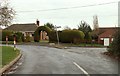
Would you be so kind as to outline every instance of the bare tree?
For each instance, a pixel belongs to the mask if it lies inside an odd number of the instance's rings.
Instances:
[[[65,25],[64,30],[70,30],[72,29],[68,26],[66,26]]]
[[[94,30],[99,31],[99,26],[98,19],[97,15],[94,15],[93,18],[93,24]]]
[[[10,25],[15,15],[15,11],[10,7],[8,3],[3,4],[5,5],[0,5],[0,26],[5,26],[5,27]]]

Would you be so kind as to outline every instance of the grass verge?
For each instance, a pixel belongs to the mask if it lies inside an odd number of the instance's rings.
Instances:
[[[62,43],[63,46],[73,47],[71,46],[76,47],[104,47],[104,45],[98,44],[87,44],[83,43],[77,44],[72,44]]]
[[[14,48],[9,46],[0,46],[0,49],[3,49],[1,50],[0,51],[2,51],[2,67],[8,64],[17,57],[20,53],[20,51],[18,49],[14,50]]]

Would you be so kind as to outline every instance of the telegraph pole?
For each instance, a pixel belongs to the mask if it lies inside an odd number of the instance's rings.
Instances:
[[[56,32],[58,44],[59,46],[59,37],[58,33],[57,28],[61,28],[61,26],[57,26],[55,25]]]

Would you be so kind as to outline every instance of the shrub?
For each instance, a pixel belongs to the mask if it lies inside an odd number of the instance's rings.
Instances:
[[[8,36],[8,40],[11,41],[13,41],[13,33],[14,35],[13,31],[3,30],[2,31],[2,41],[6,41],[6,36]]]
[[[87,43],[91,43],[92,39],[91,33],[89,32],[87,34],[86,32],[84,39],[86,40],[83,40]]]
[[[49,34],[49,42],[57,42],[58,40],[57,41],[57,36],[56,31],[51,31]],[[61,34],[62,31],[58,31],[59,41],[61,42],[60,38]]]
[[[8,36],[8,41],[14,41],[14,36],[13,35],[17,36],[16,37],[16,41],[18,42],[22,42],[24,38],[24,36],[21,32],[17,32],[15,33],[12,31],[7,30],[3,30],[2,33],[2,41],[6,41],[6,36]]]
[[[110,44],[110,48],[107,50],[116,56],[120,57],[120,28],[119,28],[114,37],[114,39],[111,45]]]
[[[51,31],[49,37],[49,42],[57,42],[57,38],[56,31]]]
[[[24,40],[26,42],[30,42],[31,41],[31,37],[28,35],[27,34]]]
[[[19,42],[23,42],[24,40],[24,36],[21,32],[17,32],[15,33],[16,37],[16,41]]]
[[[49,37],[49,33],[52,31],[49,27],[45,26],[41,26],[39,27],[38,27],[34,33],[34,40],[35,42],[39,42],[40,38],[40,32],[42,31],[46,31],[48,34]]]
[[[64,43],[80,43],[80,41],[84,39],[84,33],[82,31],[76,30],[63,30],[60,36],[60,41]]]

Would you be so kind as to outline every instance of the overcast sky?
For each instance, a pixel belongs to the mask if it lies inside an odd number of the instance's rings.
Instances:
[[[96,6],[84,7],[77,8],[65,9],[60,10],[44,11],[40,11],[43,10],[53,9],[60,8],[67,8],[79,6],[84,6],[96,4],[107,3],[112,2],[116,2],[119,0],[9,0],[10,6],[14,8],[17,14],[13,22],[14,23],[32,23],[36,21],[36,19],[39,19],[42,25],[47,22],[49,22],[59,26],[60,25],[63,29],[66,26],[73,28],[77,28],[77,26],[80,22],[82,20],[86,21],[87,23],[91,25],[92,28],[93,24],[93,16],[96,15],[98,16],[99,24],[100,27],[115,27],[113,26],[118,25],[118,3],[114,3],[110,4]]]

